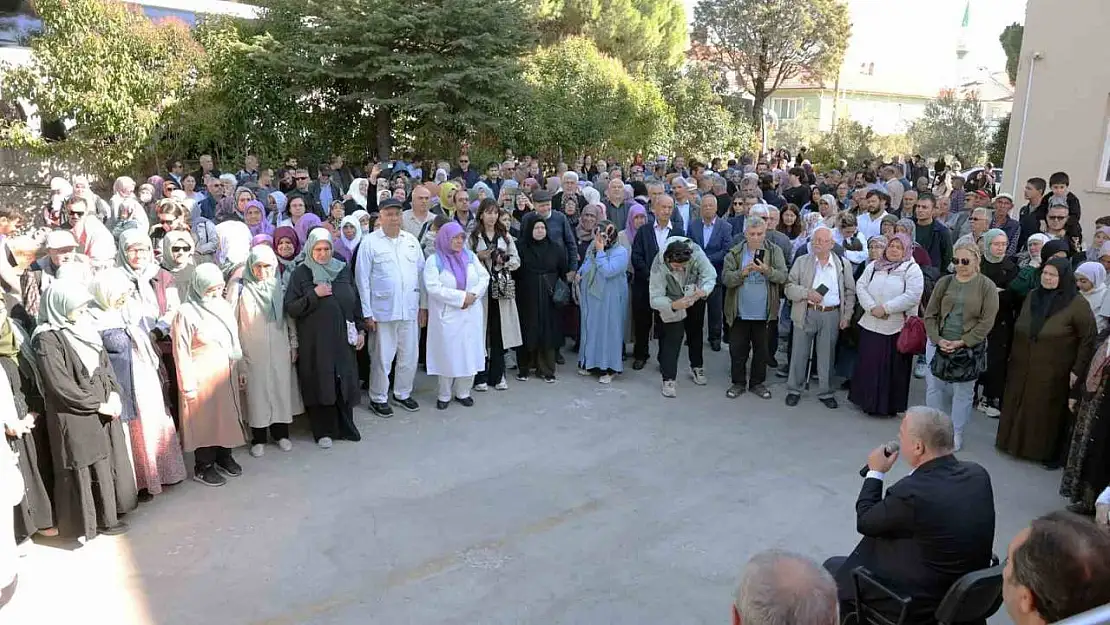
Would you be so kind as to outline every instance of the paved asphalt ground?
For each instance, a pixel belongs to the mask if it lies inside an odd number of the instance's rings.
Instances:
[[[127,516],[132,531],[121,537],[100,537],[76,551],[35,544],[23,559],[20,586],[12,605],[0,612],[2,625],[70,622],[155,625],[554,624],[716,624],[725,622],[740,567],[754,552],[775,546],[822,558],[849,552],[855,543],[854,504],[861,481],[857,473],[871,447],[897,436],[898,420],[874,420],[855,410],[839,392],[840,409],[832,412],[807,395],[796,408],[786,408],[781,380],[772,376],[774,399],[726,398],[728,353],[706,350],[709,387],[695,387],[683,370],[677,399],[662,398],[654,363],[605,387],[563,365],[557,384],[512,381],[508,392],[475,393],[476,406],[434,410],[434,380],[419,374],[416,396],[424,408],[383,420],[359,410],[362,443],[337,442],[332,451],[317,450],[303,425],[297,426],[291,454],[270,446],[261,460],[236,452],[246,474],[220,489],[185,481]],[[1065,504],[1056,494],[1061,473],[1005,458],[992,449],[996,422],[976,413],[960,457],[983,463],[993,475],[997,513],[996,552],[1032,518]],[[911,400],[923,402],[923,383],[915,380]]]

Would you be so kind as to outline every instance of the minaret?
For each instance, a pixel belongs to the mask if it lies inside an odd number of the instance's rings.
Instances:
[[[965,70],[965,59],[968,53],[968,47],[967,42],[970,17],[970,0],[965,0],[965,7],[957,40],[956,49],[956,82],[954,86],[954,92],[959,94],[963,85],[968,82],[967,72]]]

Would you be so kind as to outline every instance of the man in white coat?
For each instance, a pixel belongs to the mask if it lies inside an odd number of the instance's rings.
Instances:
[[[419,405],[411,396],[418,359],[419,329],[427,323],[426,297],[421,283],[425,262],[421,246],[413,235],[402,230],[402,205],[398,200],[388,199],[379,204],[379,229],[365,236],[359,247],[355,267],[356,279],[366,325],[371,340],[375,341],[371,365],[370,404],[375,413],[384,418],[392,417],[393,411],[389,404],[389,375],[395,356],[397,361],[393,384],[393,403],[408,411],[419,411]]]

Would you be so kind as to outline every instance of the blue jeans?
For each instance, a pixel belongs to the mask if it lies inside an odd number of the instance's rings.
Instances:
[[[967,382],[948,382],[940,380],[933,375],[930,366],[927,370],[926,379],[926,405],[950,415],[953,423],[955,435],[962,437],[963,429],[970,420],[973,407],[974,394],[976,381],[972,380]],[[925,359],[926,363],[931,363],[937,349],[936,345],[929,341],[926,348]]]

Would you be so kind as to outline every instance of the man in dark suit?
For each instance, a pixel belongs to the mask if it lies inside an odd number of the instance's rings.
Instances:
[[[964,574],[990,567],[995,526],[995,513],[991,480],[986,470],[978,464],[958,460],[953,456],[954,434],[951,419],[939,410],[916,405],[908,409],[900,427],[900,451],[886,457],[883,445],[873,450],[868,458],[868,471],[856,504],[858,530],[864,537],[849,557],[830,558],[824,565],[836,577],[841,601],[850,601],[854,596],[853,569],[865,566],[877,580],[902,595],[912,597],[906,623],[911,624],[935,623],[934,613],[947,591]],[[910,474],[890,487],[883,498],[883,479],[901,454],[912,469]],[[898,608],[895,603],[865,590],[864,600],[893,620],[898,618]]]
[[[656,313],[650,308],[649,285],[651,266],[666,240],[672,236],[685,236],[685,232],[679,224],[673,223],[671,219],[674,208],[674,200],[669,196],[663,195],[656,199],[646,223],[638,229],[631,251],[631,261],[634,269],[631,296],[634,338],[633,369],[640,370],[644,368],[648,358],[648,340],[653,324],[661,324]]]
[[[731,249],[733,235],[730,222],[718,217],[717,198],[712,194],[705,194],[700,200],[700,217],[691,215],[691,223],[688,229],[688,236],[700,246],[708,257],[718,275],[717,283],[707,302],[708,337],[712,351],[720,351],[723,332],[723,314],[724,288],[721,278],[725,254]]]

